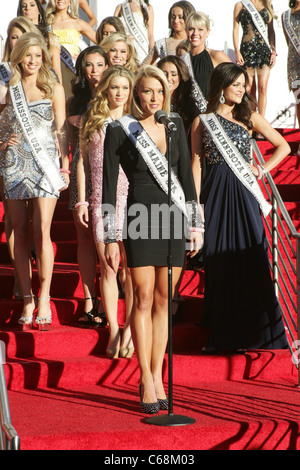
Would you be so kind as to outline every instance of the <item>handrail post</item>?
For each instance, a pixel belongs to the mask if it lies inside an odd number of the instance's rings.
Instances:
[[[9,406],[5,376],[4,370],[5,356],[4,343],[0,341],[0,430],[1,434],[0,441],[0,450],[20,450],[20,440],[18,435],[11,423],[11,418]]]
[[[278,210],[276,198],[272,195],[272,256],[273,260],[272,264],[273,274],[273,280],[275,292],[277,298],[279,297],[279,293],[278,282],[279,282],[278,275],[278,215],[277,208]]]
[[[300,365],[299,361],[300,351],[300,302],[300,240],[298,237],[296,240],[296,252],[297,274],[297,340],[296,355],[298,363],[298,387],[300,387]]]

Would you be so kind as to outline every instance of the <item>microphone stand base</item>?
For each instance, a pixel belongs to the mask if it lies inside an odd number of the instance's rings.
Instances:
[[[196,420],[192,418],[182,415],[169,414],[167,415],[162,415],[150,417],[145,419],[145,421],[149,424],[151,424],[161,426],[181,426],[193,424],[197,421]]]

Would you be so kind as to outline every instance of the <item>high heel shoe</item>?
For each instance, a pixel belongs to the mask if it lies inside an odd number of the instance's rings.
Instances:
[[[121,358],[131,358],[133,355],[134,351],[134,347],[120,347],[120,354],[119,354]]]
[[[159,412],[160,406],[159,401],[152,403],[145,403],[142,399],[142,387],[140,383],[139,385],[139,389],[140,405],[142,412],[146,414],[155,414]]]
[[[88,312],[84,312],[82,316],[78,319],[78,321],[81,325],[85,325],[88,326],[93,325],[94,321],[93,322],[94,317],[94,313],[97,312],[99,304],[100,303],[98,298],[96,297],[88,297],[83,300],[92,300],[92,307]]]
[[[168,410],[169,408],[169,403],[168,398],[164,399],[159,399],[158,397],[158,400],[159,406],[161,410]]]
[[[114,359],[118,358],[120,349],[120,340],[121,342],[120,334],[120,330],[119,332],[116,339],[111,343],[115,345],[113,345],[109,347],[106,348],[106,354],[108,359]]]
[[[35,318],[35,322],[40,332],[41,331],[50,331],[51,327],[52,319],[52,315],[51,313],[48,315],[42,315],[38,316]],[[50,296],[46,297],[39,297],[38,300],[46,300],[46,299],[50,301]]]
[[[27,316],[22,315],[19,319],[18,321],[21,331],[28,331],[32,330],[33,326],[33,312],[31,315]],[[32,295],[33,294],[23,295],[23,299],[29,298],[34,299],[34,296]]]

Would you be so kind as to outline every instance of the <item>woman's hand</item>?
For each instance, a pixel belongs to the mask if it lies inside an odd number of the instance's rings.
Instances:
[[[5,152],[9,146],[13,146],[18,145],[20,138],[18,134],[13,133],[9,135],[8,139],[0,144],[0,150],[1,152]]]
[[[254,176],[258,177],[259,176],[259,172],[256,166],[254,165],[248,164],[249,167],[254,175]]]
[[[86,228],[88,228],[89,218],[89,212],[87,206],[88,205],[79,205],[81,206],[77,207],[77,219],[81,225],[85,227]]]
[[[239,50],[236,54],[236,64],[242,66],[244,65],[244,60],[242,55]]]
[[[105,254],[106,260],[108,264],[113,270],[117,275],[120,259],[120,252],[119,245],[117,242],[113,242],[105,245]]]
[[[188,254],[189,254],[192,259],[198,252],[202,247],[204,242],[204,233],[196,231],[195,232],[191,232],[190,237],[190,250]]]
[[[63,176],[64,179],[66,183],[66,187],[65,185],[60,191],[61,192],[67,189],[68,189],[70,182],[70,177],[69,175],[64,173]]]

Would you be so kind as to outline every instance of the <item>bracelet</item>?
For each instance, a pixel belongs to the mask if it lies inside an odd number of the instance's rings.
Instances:
[[[204,233],[205,231],[205,229],[200,227],[192,227],[188,229],[190,230],[188,231],[193,232],[199,232]]]
[[[71,171],[67,169],[61,168],[60,171],[61,173],[65,173],[70,175],[71,173]]]
[[[279,55],[275,52],[277,51],[272,51],[271,54],[272,55],[278,56]]]
[[[81,202],[79,202],[75,204],[75,207],[76,209],[81,206],[84,205],[87,207],[89,207],[89,202],[85,201]]]

